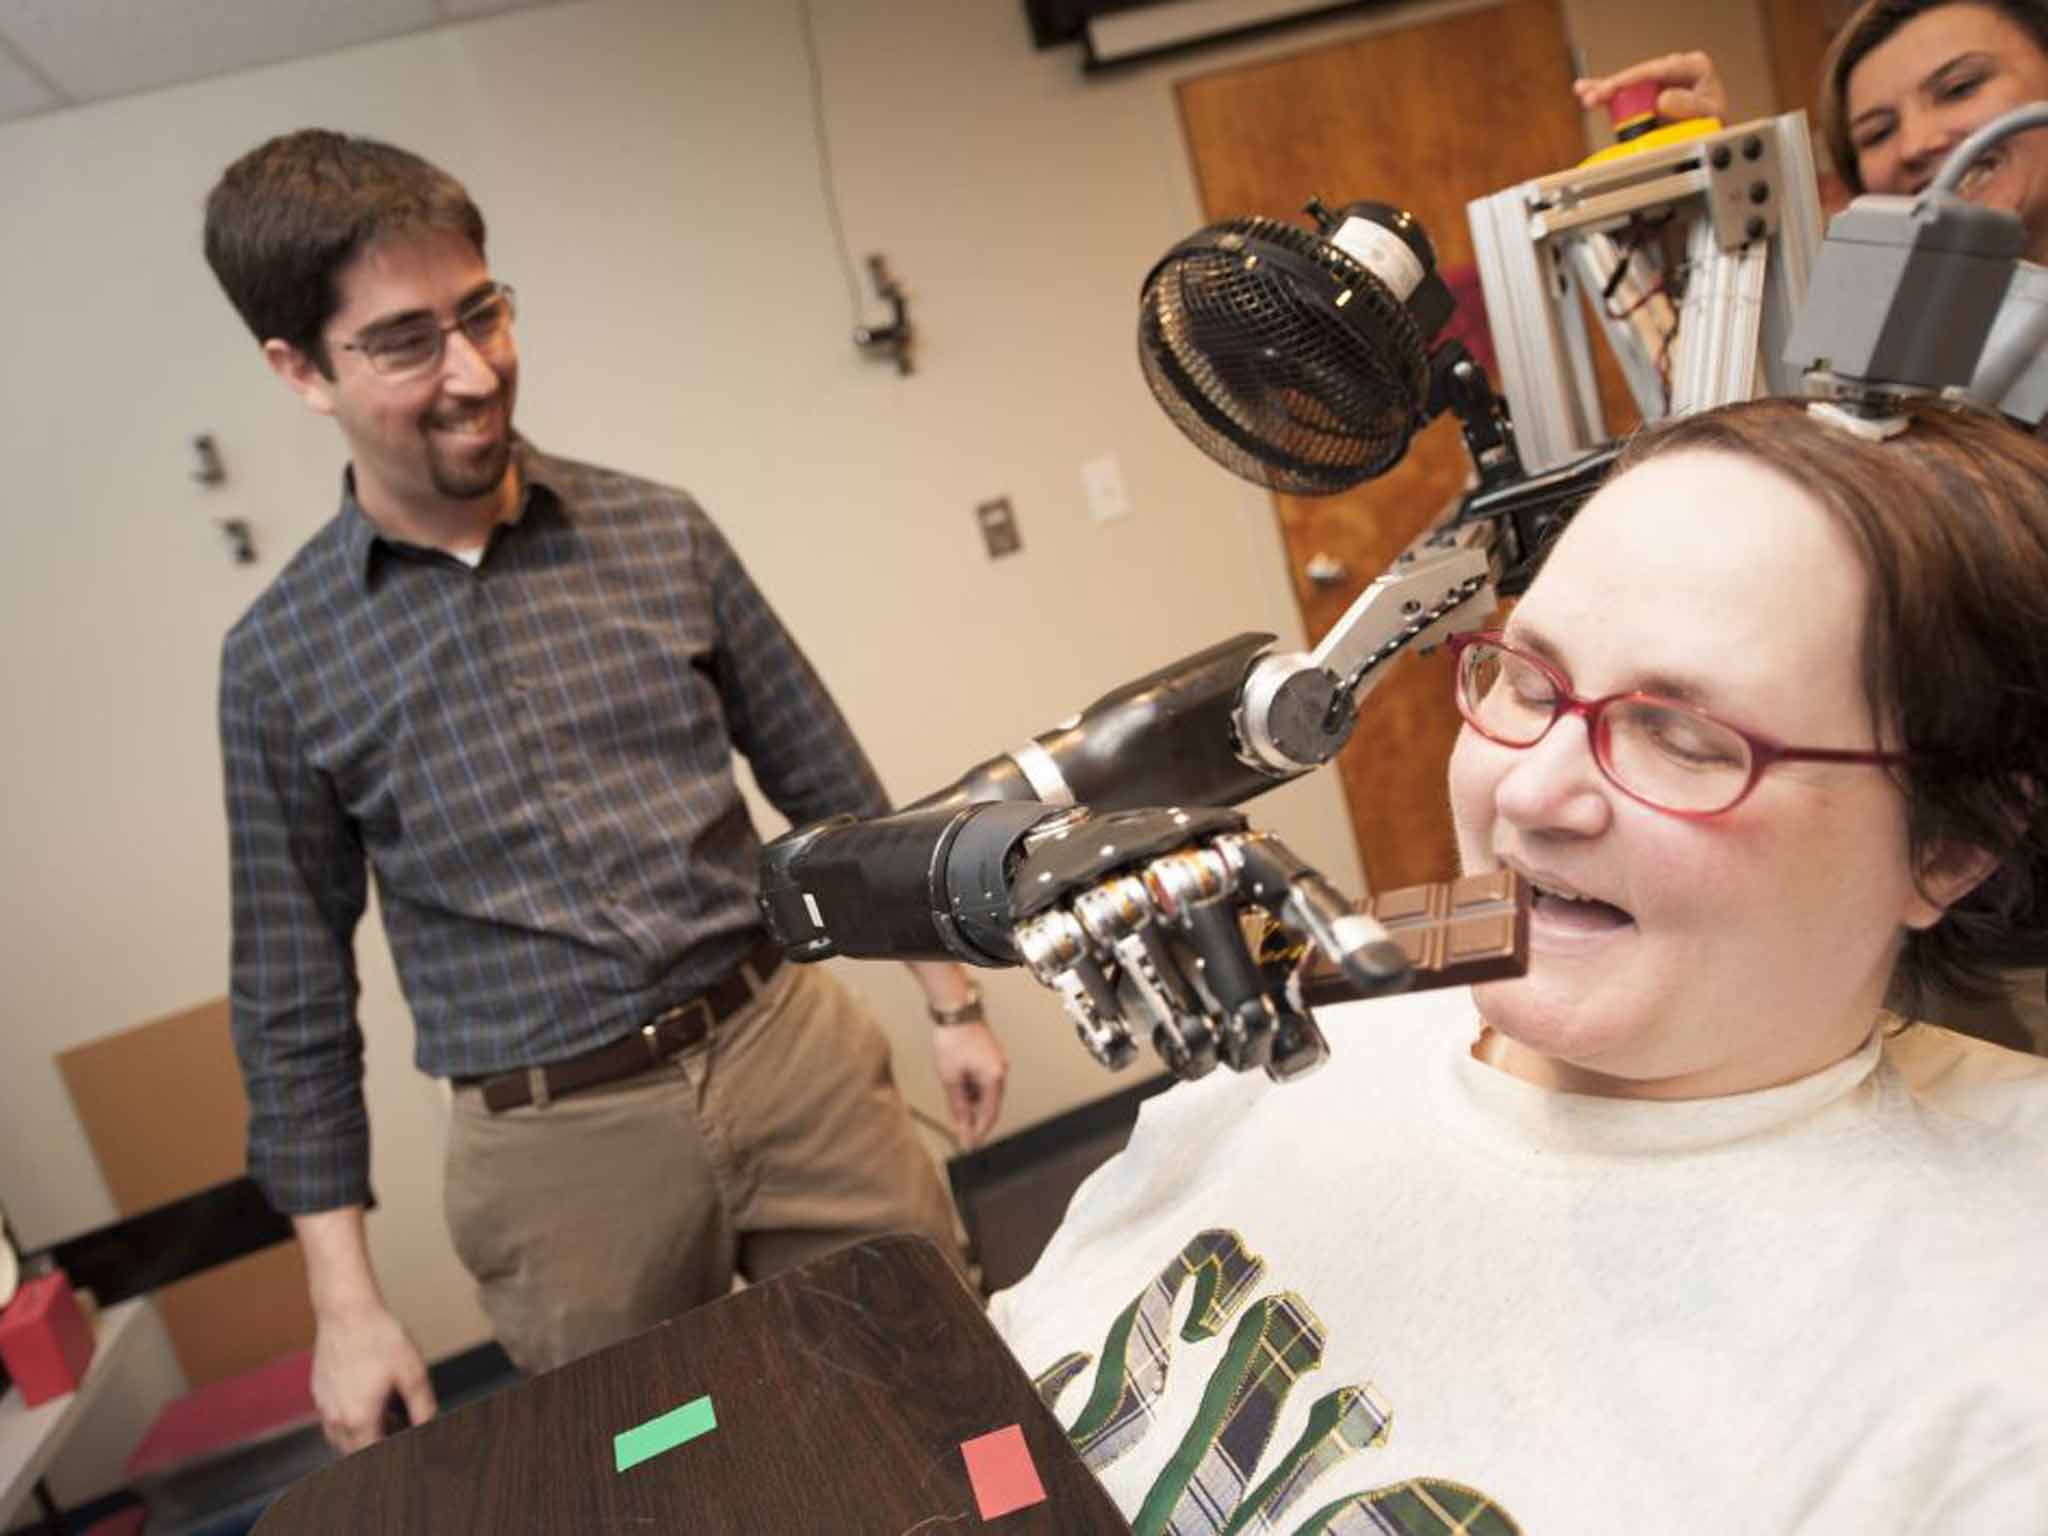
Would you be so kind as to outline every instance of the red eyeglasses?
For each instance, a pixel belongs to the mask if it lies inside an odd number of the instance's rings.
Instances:
[[[1467,632],[1449,638],[1457,664],[1455,699],[1463,719],[1485,739],[1513,748],[1533,747],[1566,713],[1585,717],[1595,764],[1617,789],[1651,808],[1684,818],[1703,819],[1726,813],[1746,798],[1769,767],[1786,760],[1897,766],[1908,760],[1904,753],[1791,747],[1728,723],[1688,705],[1644,693],[1623,693],[1590,700],[1577,696],[1560,672],[1542,658],[1509,645],[1498,632]]]

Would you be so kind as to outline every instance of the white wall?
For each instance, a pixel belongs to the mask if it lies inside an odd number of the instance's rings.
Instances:
[[[1385,23],[1355,21],[1108,80],[1083,79],[1074,50],[1034,53],[1016,0],[815,0],[828,129],[853,252],[884,250],[911,295],[921,343],[914,377],[858,357],[821,194],[796,0],[584,0],[14,124],[0,130],[0,453],[10,494],[0,521],[0,622],[5,624],[5,1031],[0,1033],[0,1196],[30,1246],[110,1220],[109,1200],[51,1060],[57,1050],[224,992],[228,909],[213,700],[220,635],[334,505],[340,442],[273,383],[199,257],[200,203],[220,167],[269,133],[313,123],[370,133],[419,150],[464,178],[490,218],[493,267],[522,291],[522,427],[545,447],[686,484],[706,502],[819,663],[896,795],[914,796],[1140,671],[1244,628],[1299,634],[1270,503],[1186,446],[1149,399],[1133,359],[1134,294],[1149,263],[1201,220],[1171,98],[1174,77]],[[379,1208],[370,1227],[390,1297],[432,1355],[463,1347],[486,1332],[440,1227],[438,1097],[410,1068],[410,1029],[373,916],[361,941]],[[1014,1128],[1117,1086],[1085,1059],[1049,997],[1007,972],[988,987],[1015,1069],[1006,1124]],[[56,1492],[73,1500],[110,1485],[143,1419],[178,1383],[166,1345],[152,1335],[126,1371],[124,1422],[95,1425],[55,1469]],[[1323,775],[1261,801],[1256,814],[1353,889],[1360,878],[1334,776]],[[907,1093],[937,1115],[914,990],[894,966],[841,968],[891,1019]],[[1078,466],[1107,451],[1120,457],[1134,515],[1102,526],[1083,507]],[[972,508],[999,493],[1017,506],[1024,553],[994,564],[981,555]],[[213,433],[232,478],[215,490],[192,483],[189,437]],[[262,561],[234,566],[212,519],[252,522]]]
[[[1734,123],[1803,106],[1803,101],[1779,105],[1771,67],[1769,39],[1757,0],[1719,0],[1709,18],[1701,8],[1660,0],[1561,0],[1565,26],[1573,45],[1575,68],[1591,76],[1607,75],[1637,61],[1682,51],[1709,50],[1730,102],[1728,122]],[[1611,143],[1612,135],[1605,110],[1587,116],[1588,136],[1596,143]]]

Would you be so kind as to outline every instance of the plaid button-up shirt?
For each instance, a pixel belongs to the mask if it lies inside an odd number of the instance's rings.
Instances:
[[[368,1136],[352,939],[373,870],[386,931],[416,1027],[416,1065],[433,1076],[477,1075],[561,1059],[606,1043],[725,975],[760,934],[755,900],[758,839],[733,776],[733,750],[745,753],[766,796],[793,821],[886,811],[883,788],[821,682],[705,513],[685,494],[520,445],[524,498],[520,519],[498,530],[479,566],[383,539],[345,486],[340,513],[295,556],[225,640],[220,703],[232,877],[234,1034],[250,1098],[249,1168],[281,1211],[304,1212],[363,1202],[368,1194]]]

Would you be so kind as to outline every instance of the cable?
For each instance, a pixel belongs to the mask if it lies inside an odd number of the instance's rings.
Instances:
[[[800,25],[810,76],[812,115],[822,189],[828,220],[834,235],[848,295],[852,327],[857,330],[864,324],[860,295],[835,189],[829,142],[825,126],[822,72],[813,29],[810,0],[798,0]]]
[[[2035,102],[2012,109],[1972,132],[1950,155],[1929,187],[1930,192],[1954,193],[1967,171],[1992,147],[2019,131],[2048,125],[2048,102]]]
[[[1656,284],[1638,297],[1625,308],[1617,311],[1610,304],[1605,311],[1609,319],[1620,321],[1629,318],[1651,300],[1667,295],[1667,282],[1661,275]]]
[[[1638,246],[1633,242],[1623,248],[1620,259],[1602,288],[1601,297],[1604,306],[1610,302],[1627,274]]]

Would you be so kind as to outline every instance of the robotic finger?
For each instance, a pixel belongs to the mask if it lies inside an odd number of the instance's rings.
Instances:
[[[1412,971],[1405,953],[1373,918],[1353,911],[1324,879],[1268,834],[1248,831],[1243,817],[1231,811],[1166,808],[1095,815],[1076,811],[1053,818],[1032,833],[1011,887],[1016,947],[1037,978],[1060,995],[1083,1043],[1105,1066],[1121,1067],[1133,1057],[1140,1028],[1176,1076],[1198,1078],[1220,1063],[1238,1071],[1263,1070],[1278,1081],[1298,1076],[1326,1058],[1328,1047],[1293,986],[1295,966],[1276,972],[1255,959],[1244,929],[1247,914],[1262,910],[1279,926],[1323,952],[1362,997],[1401,989]]]

